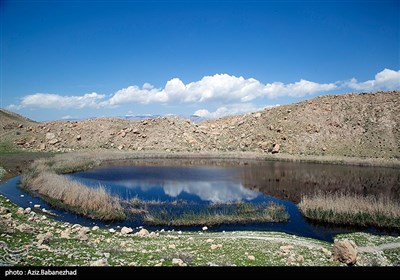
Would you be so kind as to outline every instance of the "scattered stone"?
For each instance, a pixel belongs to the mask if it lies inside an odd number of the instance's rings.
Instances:
[[[4,207],[0,207],[0,214],[3,214],[10,213],[10,210],[8,208]]]
[[[87,241],[89,238],[85,233],[81,232],[80,231],[76,237],[77,240],[82,241]]]
[[[36,204],[35,203],[34,208],[40,208],[40,205],[38,204]]]
[[[207,239],[206,242],[209,243],[213,243],[215,241],[212,239]]]
[[[323,247],[321,247],[321,250],[324,255],[328,258],[330,258],[332,254],[331,253],[330,251]]]
[[[144,229],[143,227],[139,232],[136,233],[136,236],[141,237],[145,237],[149,236],[149,234],[148,230]]]
[[[292,253],[287,259],[288,263],[294,263],[296,261],[295,254]]]
[[[109,266],[107,259],[103,258],[104,259],[101,259],[94,261],[90,263],[90,266]]]
[[[278,153],[279,153],[280,149],[280,145],[278,144],[274,144],[273,147],[272,152],[273,154]]]
[[[46,137],[45,135],[46,140],[51,140],[55,138],[56,137],[54,133],[51,133],[50,132],[46,133]]]
[[[290,253],[290,249],[291,251],[294,247],[291,245],[283,245],[282,247],[281,245],[279,249],[280,251],[283,255],[286,255]]]
[[[203,231],[207,231],[208,229],[208,227],[207,226],[203,226],[202,229]]]
[[[31,213],[32,209],[29,207],[27,207],[26,209],[25,207],[24,214],[28,214]]]
[[[167,247],[170,249],[176,249],[176,245],[175,244],[171,244]]]
[[[251,255],[249,255],[248,258],[249,260],[254,261],[255,261],[255,256]]]
[[[77,141],[80,141],[82,139],[81,135],[77,135],[76,138]]]
[[[125,226],[121,229],[121,233],[124,234],[129,234],[133,232],[133,229],[129,227],[125,227]]]
[[[56,138],[53,139],[49,141],[48,140],[48,144],[53,145],[58,144],[56,143],[61,142]]]
[[[352,265],[356,263],[357,259],[357,254],[358,254],[356,245],[353,241],[349,240],[335,240],[333,247],[332,255],[333,259],[344,263],[348,265]]]
[[[111,228],[109,230],[110,233],[115,233],[116,232],[115,229]]]
[[[16,213],[20,215],[24,214],[24,209],[20,207],[19,207]]]
[[[304,261],[304,257],[301,255],[300,255],[296,258],[297,262],[303,263]]]
[[[216,250],[214,249],[222,248],[222,244],[212,244],[210,248],[212,249],[210,250]]]
[[[104,253],[104,255],[103,253],[104,257],[108,259],[110,257],[110,253]]]
[[[70,233],[71,233],[70,229],[65,229],[67,230],[61,231],[60,236],[60,238],[66,239],[70,239]]]
[[[12,215],[12,213],[9,213],[3,216],[6,220],[7,220],[11,219]]]
[[[187,265],[184,261],[179,258],[173,258],[172,261],[172,265],[175,266],[179,266],[184,267],[182,266],[187,266]]]
[[[92,229],[92,231],[98,230],[100,228],[97,226],[93,226]]]
[[[48,244],[51,239],[53,236],[54,235],[50,232],[45,233],[47,234],[41,234],[37,235],[36,239],[38,240],[37,243],[38,246],[45,244]]]
[[[23,193],[22,195],[21,193],[20,197],[24,197]]]

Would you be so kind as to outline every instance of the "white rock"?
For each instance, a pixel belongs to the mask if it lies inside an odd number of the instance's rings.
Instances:
[[[90,266],[108,266],[108,264],[107,259],[100,259],[95,261],[94,261],[90,263]]]
[[[184,261],[178,258],[173,258],[172,261],[172,265],[177,266],[187,266],[186,262],[185,264]]]
[[[208,229],[208,227],[207,226],[203,226],[202,229],[203,231],[207,231]]]
[[[97,226],[93,226],[92,229],[92,231],[98,230],[100,228]]]
[[[141,237],[145,237],[149,236],[149,232],[145,229],[143,227],[138,233],[137,231],[136,236]]]
[[[255,256],[251,255],[249,255],[248,258],[250,260],[255,261]]]
[[[115,233],[116,232],[115,229],[111,228],[109,230],[110,233]]]
[[[20,197],[24,197],[23,193],[21,196],[20,194]]]
[[[40,208],[40,205],[38,204],[36,204],[35,203],[34,208]]]
[[[214,249],[222,248],[222,244],[212,244],[210,248],[212,249],[210,250],[216,250]]]
[[[126,226],[122,227],[121,232],[123,234],[129,234],[133,232],[133,229],[129,227],[124,227]]]

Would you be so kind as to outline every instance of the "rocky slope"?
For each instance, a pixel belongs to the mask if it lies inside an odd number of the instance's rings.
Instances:
[[[37,123],[4,110],[0,110],[0,144],[5,147],[16,146],[26,150],[55,151],[67,151],[89,149],[97,149],[171,151],[187,151],[191,152],[202,151],[238,151],[273,152],[273,148],[281,153],[297,155],[320,155],[389,158],[400,159],[400,91],[356,94],[354,93],[323,96],[293,104],[281,106],[239,116],[227,117],[196,124],[188,120],[175,117],[164,117],[139,121],[133,121],[114,118],[103,118],[78,121],[59,121],[43,123]]]

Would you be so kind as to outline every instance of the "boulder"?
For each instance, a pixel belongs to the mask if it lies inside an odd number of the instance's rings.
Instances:
[[[133,229],[129,227],[125,227],[125,226],[121,229],[121,233],[124,234],[129,234],[133,232]]]
[[[280,145],[278,144],[274,144],[272,151],[273,154],[278,153],[279,153],[280,149]]]
[[[10,213],[10,210],[8,208],[4,207],[0,207],[0,214],[5,214]]]
[[[143,228],[138,232],[135,234],[139,237],[145,237],[149,236],[149,234],[148,230],[147,230]]]
[[[77,135],[76,138],[77,141],[80,141],[82,139],[81,135]]]
[[[61,231],[60,236],[60,238],[65,239],[70,239],[70,233],[71,233],[70,229],[65,229],[67,230]]]
[[[259,147],[263,150],[266,151],[269,149],[270,145],[268,142],[261,142],[257,144],[260,146]]]
[[[187,265],[182,259],[178,258],[173,258],[172,261],[172,265],[175,266],[187,266]]]
[[[81,232],[80,231],[76,237],[77,240],[83,241],[87,241],[89,239],[87,235],[85,233]]]
[[[46,136],[46,140],[51,140],[55,138],[55,134],[53,133],[48,132],[48,134],[47,132],[45,138]]]
[[[248,259],[252,261],[255,261],[255,256],[251,255],[248,255]]]
[[[332,255],[333,259],[344,263],[348,265],[352,265],[356,263],[357,259],[357,254],[358,254],[356,245],[353,241],[349,240],[335,240],[333,247]]]
[[[203,226],[202,229],[203,231],[207,231],[208,229],[208,227],[207,226]]]
[[[104,259],[101,259],[94,261],[90,263],[90,266],[107,266],[109,265],[107,259],[103,258]]]

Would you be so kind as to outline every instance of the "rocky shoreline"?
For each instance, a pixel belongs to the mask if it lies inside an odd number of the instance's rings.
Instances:
[[[117,228],[100,228],[96,226],[90,228],[79,225],[59,222],[54,220],[39,207],[23,209],[10,202],[6,197],[0,195],[0,220],[1,226],[0,238],[1,264],[8,266],[169,266],[339,266],[350,264],[358,266],[381,265],[400,265],[400,237],[379,236],[363,233],[344,234],[338,236],[334,244],[287,234],[274,232],[209,232],[205,226],[194,232],[182,232],[178,230],[166,231],[162,229],[150,232],[143,228],[132,229],[127,227]]]

